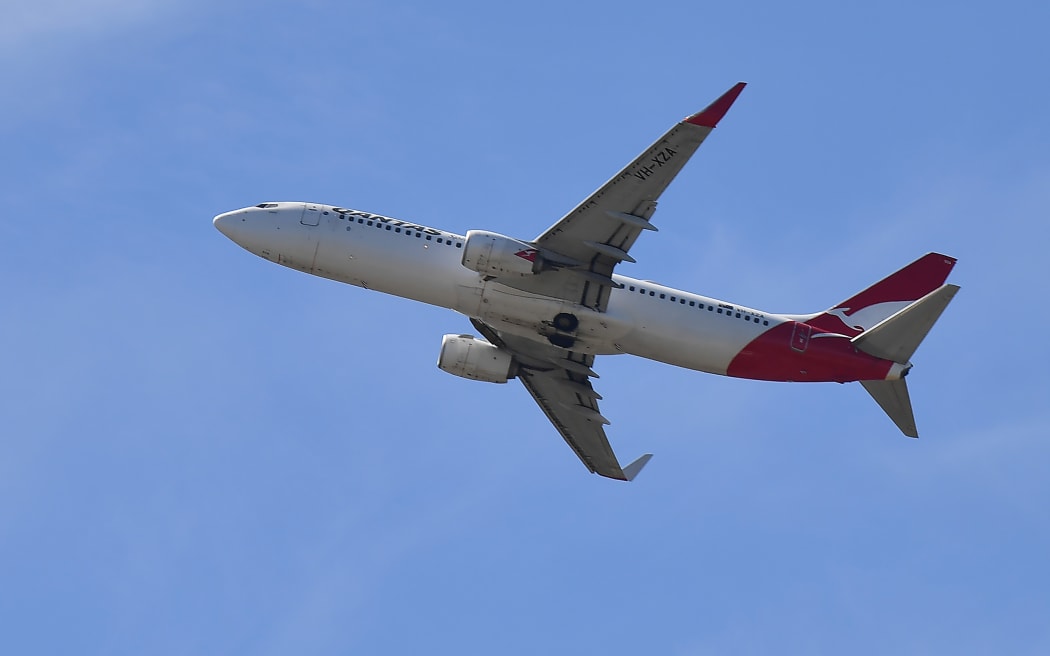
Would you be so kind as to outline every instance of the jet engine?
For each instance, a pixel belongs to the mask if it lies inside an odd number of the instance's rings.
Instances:
[[[543,265],[543,261],[537,248],[523,242],[492,232],[477,230],[467,231],[462,261],[464,267],[487,276],[529,276],[541,272]]]
[[[467,335],[448,334],[443,336],[441,349],[437,366],[445,372],[468,379],[486,382],[503,383],[516,376],[517,366],[510,353],[482,339]]]

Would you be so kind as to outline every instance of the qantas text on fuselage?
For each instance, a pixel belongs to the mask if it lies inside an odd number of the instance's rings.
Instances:
[[[270,261],[314,275],[447,308],[467,316],[479,335],[449,334],[442,338],[437,364],[443,371],[473,380],[501,383],[518,378],[588,470],[613,479],[632,480],[650,458],[648,453],[622,468],[611,448],[594,386],[596,357],[624,353],[709,373],[761,380],[808,382],[860,382],[905,435],[918,436],[904,378],[911,368],[910,357],[959,288],[945,282],[956,259],[931,252],[824,312],[790,315],[765,312],[667,286],[614,274],[617,263],[635,261],[628,252],[642,232],[657,230],[651,221],[661,194],[726,113],[745,85],[740,82],[703,110],[679,122],[582,203],[530,241],[477,229],[462,235],[359,210],[302,202],[268,202],[215,216],[214,226],[243,248]]]

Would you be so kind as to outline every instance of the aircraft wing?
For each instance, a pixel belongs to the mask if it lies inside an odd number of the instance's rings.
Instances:
[[[739,82],[703,110],[682,120],[623,169],[570,212],[533,241],[556,269],[511,285],[518,288],[566,300],[602,311],[606,309],[611,289],[617,284],[610,279],[615,266],[622,261],[635,262],[628,253],[642,230],[656,230],[650,222],[659,197],[732,105],[746,84]]]
[[[598,402],[602,397],[591,387],[590,378],[598,376],[591,369],[595,356],[569,352],[516,336],[503,333],[476,319],[471,319],[474,325],[484,337],[494,344],[512,353],[521,366],[518,377],[566,442],[590,471],[609,478],[628,481],[634,479],[651,457],[651,453],[644,455],[626,467],[621,468],[603,429],[610,422],[599,413]]]

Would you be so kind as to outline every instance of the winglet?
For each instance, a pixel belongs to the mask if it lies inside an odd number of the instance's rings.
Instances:
[[[652,457],[652,454],[644,454],[627,466],[622,470],[627,481],[632,481],[644,467]]]
[[[703,110],[685,119],[685,122],[704,127],[714,128],[728,111],[746,85],[746,82],[739,82]]]

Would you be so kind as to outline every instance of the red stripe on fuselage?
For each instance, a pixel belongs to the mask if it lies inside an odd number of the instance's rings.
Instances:
[[[751,342],[734,357],[727,370],[727,376],[761,380],[807,382],[847,382],[861,380],[882,380],[886,378],[893,363],[856,350],[847,337],[810,327],[805,343],[801,345],[796,326],[806,330],[806,325],[788,321],[772,328]]]

